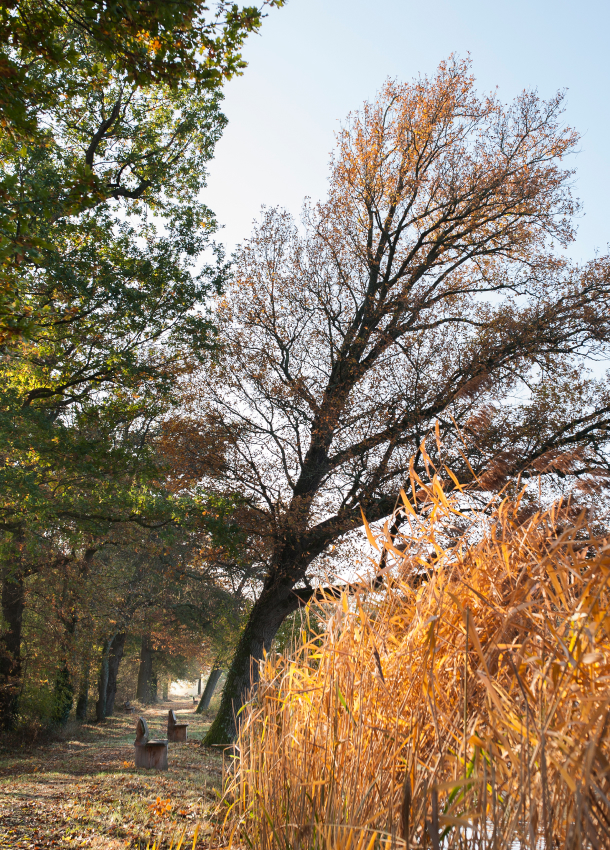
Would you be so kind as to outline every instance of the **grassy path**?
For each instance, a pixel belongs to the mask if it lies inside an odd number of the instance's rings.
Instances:
[[[203,748],[200,741],[210,722],[195,713],[193,703],[173,701],[142,710],[147,720],[152,737],[165,738],[167,713],[173,707],[180,721],[189,723],[189,743],[169,745],[169,771],[157,772],[135,769],[133,744],[138,714],[120,714],[99,725],[87,724],[69,727],[63,739],[29,748],[6,749],[0,753],[0,849],[35,850],[42,848],[85,848],[111,850],[146,847],[147,841],[162,832],[167,835],[187,827],[187,835],[192,834],[197,823],[203,824],[211,803],[216,800],[222,777],[222,756]]]

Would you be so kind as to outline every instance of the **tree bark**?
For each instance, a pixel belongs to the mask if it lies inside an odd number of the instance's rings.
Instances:
[[[91,648],[88,644],[82,660],[81,675],[79,685],[79,690],[75,714],[77,719],[82,722],[86,721],[88,709],[91,659]]]
[[[269,583],[253,607],[245,629],[240,639],[228,672],[218,713],[204,740],[205,745],[229,745],[236,735],[236,719],[238,712],[248,697],[249,693],[258,681],[258,663],[263,657],[263,650],[267,653],[276,634],[285,617],[297,609],[300,604],[298,596],[292,590],[294,581]]]
[[[123,656],[126,637],[126,632],[119,632],[114,637],[110,646],[108,664],[108,675],[106,695],[106,717],[113,715],[117,688],[117,679],[119,666]]]
[[[208,709],[212,698],[219,680],[223,672],[221,668],[214,666],[211,671],[208,678],[195,713],[202,713]]]
[[[109,658],[110,650],[113,638],[106,638],[103,644],[102,658],[99,678],[98,683],[98,699],[96,703],[96,718],[98,722],[106,720],[106,704],[109,673]]]
[[[151,693],[151,703],[158,703],[158,676],[156,672],[153,672],[151,680],[151,685],[150,689]]]
[[[4,624],[0,637],[0,728],[7,730],[13,728],[22,684],[22,669],[21,646],[22,624],[25,602],[25,579],[20,556],[12,563],[5,564],[2,573],[2,613]],[[15,543],[18,545],[23,542],[23,536],[15,536]]]
[[[144,704],[151,704],[153,701],[153,653],[151,637],[148,633],[142,637],[140,660],[136,698]]]
[[[79,618],[75,604],[69,589],[69,576],[65,574],[63,584],[62,599],[59,617],[64,624],[63,647],[63,661],[57,673],[54,686],[52,717],[54,725],[61,728],[67,724],[74,700],[74,688],[70,671],[69,662],[72,653],[77,624]],[[69,613],[65,613],[67,607]]]

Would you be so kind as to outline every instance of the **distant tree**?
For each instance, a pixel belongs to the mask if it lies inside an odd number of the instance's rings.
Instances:
[[[139,696],[145,703],[154,700],[155,678],[163,684],[169,674],[174,678],[192,678],[217,655],[222,645],[229,654],[245,612],[246,600],[233,592],[231,581],[205,559],[206,552],[223,541],[214,542],[214,534],[204,527],[188,529],[184,514],[177,523],[150,530],[128,522],[115,525],[96,540],[89,538],[89,547],[80,558],[76,552],[39,568],[24,580],[25,600],[21,642],[24,648],[24,677],[20,685],[25,691],[25,705],[41,686],[52,690],[52,716],[46,718],[58,726],[65,721],[77,693],[77,717],[83,721],[89,714],[89,698],[92,686],[96,688],[95,715],[99,722],[114,714],[121,663],[137,649],[143,660]],[[130,696],[136,696],[135,681]]]
[[[595,489],[609,480],[610,393],[608,381],[586,374],[586,362],[607,356],[610,333],[610,261],[604,257],[577,268],[552,249],[573,239],[571,172],[561,163],[576,145],[577,134],[561,124],[561,95],[546,103],[527,91],[506,108],[493,96],[478,98],[467,64],[452,60],[441,65],[437,75],[406,85],[388,81],[377,100],[352,117],[339,135],[327,200],[304,211],[302,230],[282,211],[270,210],[238,254],[233,281],[218,304],[217,321],[223,348],[185,387],[185,422],[182,452],[202,451],[201,481],[209,491],[242,493],[245,531],[259,541],[266,575],[229,670],[221,708],[206,741],[224,742],[234,734],[234,718],[252,682],[250,676],[286,616],[311,596],[316,559],[362,522],[361,508],[372,522],[390,515],[413,458],[415,474],[426,473],[419,446],[437,422],[451,472],[462,481],[477,479],[480,491],[497,488],[513,477],[544,476]]]
[[[202,692],[195,712],[200,714],[208,710],[218,683],[222,675],[221,659],[217,657],[214,661],[210,669],[206,683]]]
[[[226,576],[199,554],[209,548],[209,535],[195,534],[185,535],[178,532],[172,545],[163,544],[163,537],[153,534],[131,555],[138,564],[138,580],[129,582],[128,591],[131,601],[129,617],[122,618],[130,634],[139,636],[141,643],[139,670],[135,697],[144,703],[156,702],[155,681],[171,673],[174,678],[187,678],[194,669],[200,670],[221,643],[227,644],[243,620],[244,598],[233,590]]]

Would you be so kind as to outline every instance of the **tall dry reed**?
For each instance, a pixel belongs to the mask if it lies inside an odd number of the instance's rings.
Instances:
[[[461,491],[447,497],[436,475],[428,485],[415,480],[410,501],[405,494],[395,520],[403,519],[400,531],[392,535],[390,521],[379,538],[366,531],[379,550],[385,550],[386,577],[382,588],[363,587],[319,608],[326,625],[322,635],[303,640],[291,655],[265,658],[257,697],[245,708],[238,745],[239,762],[228,795],[227,828],[232,831],[232,844],[260,848],[327,848],[418,847],[502,850],[509,848],[610,848],[610,548],[608,539],[593,536],[584,519],[565,504],[523,519],[523,501],[502,501],[492,510],[465,513],[466,500]]]

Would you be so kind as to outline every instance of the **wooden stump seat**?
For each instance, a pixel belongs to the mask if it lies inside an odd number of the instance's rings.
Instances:
[[[188,723],[177,723],[177,719],[174,710],[170,710],[168,714],[168,725],[167,730],[168,740],[171,742],[187,742],[187,735]]]
[[[167,757],[168,744],[168,740],[151,740],[148,728],[146,721],[143,717],[139,717],[136,729],[136,739],[134,743],[135,749],[135,766],[149,769],[164,770],[168,770],[168,755]]]

